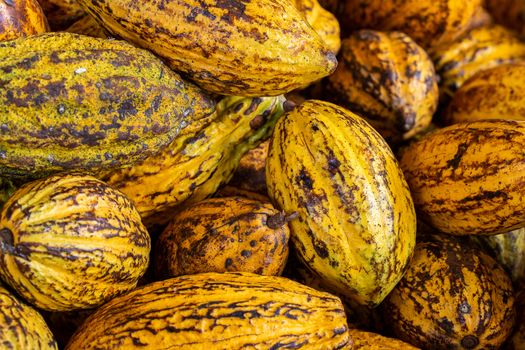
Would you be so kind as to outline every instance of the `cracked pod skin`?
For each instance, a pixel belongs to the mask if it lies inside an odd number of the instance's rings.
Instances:
[[[496,261],[476,247],[445,238],[434,241],[418,243],[413,258],[407,271],[403,278],[386,300],[382,306],[386,323],[397,338],[424,349],[498,349],[509,336],[515,323],[514,294],[510,279]]]
[[[36,310],[20,301],[7,290],[0,285],[0,345],[3,349],[24,350],[30,349],[53,350],[58,349],[57,344],[54,337],[43,318]]]
[[[163,1],[107,0],[96,1],[79,0],[80,4],[102,24],[110,33],[150,50],[164,59],[171,68],[180,72],[206,90],[223,95],[254,96],[276,96],[307,85],[328,75],[335,70],[337,63],[335,55],[306,21],[293,2],[288,0],[243,0],[239,1],[209,0],[196,1],[190,0]]]
[[[428,127],[437,108],[439,95],[436,75],[433,64],[428,54],[409,37],[401,32],[391,32],[385,33],[368,30],[362,30],[354,33],[343,41],[339,64],[334,74],[328,77],[327,96],[334,102],[357,113],[368,121],[389,143],[394,144],[407,139]]]
[[[183,276],[153,283],[135,290],[126,295],[115,298],[92,314],[75,334],[65,349],[69,350],[106,349],[124,348],[129,349],[161,349],[170,347],[183,350],[218,349],[270,349],[289,348],[309,350],[328,349],[350,349],[352,345],[341,300],[327,293],[319,292],[282,277],[257,275],[249,273],[205,273],[195,275]]]
[[[27,301],[41,309],[51,311],[67,311],[92,308],[102,304],[115,296],[133,289],[149,264],[150,237],[137,211],[129,199],[103,182],[90,176],[70,174],[58,174],[48,178],[31,182],[18,189],[3,207],[0,219],[0,277]]]
[[[439,230],[446,233],[456,235],[488,235],[507,232],[525,226],[525,209],[523,205],[525,194],[525,152],[525,121],[499,120],[486,120],[455,124],[425,135],[422,139],[407,146],[400,154],[400,164],[411,190],[413,199],[420,218]]]
[[[395,286],[404,272],[415,246],[416,220],[414,208],[407,184],[392,152],[382,137],[363,119],[343,108],[330,103],[316,100],[310,100],[303,103],[287,114],[278,122],[271,139],[266,172],[269,195],[276,207],[287,212],[297,212],[299,218],[290,222],[291,238],[301,260],[334,290],[352,299],[355,303],[370,306],[377,306]]]
[[[288,243],[290,234],[284,214],[274,208],[271,204],[240,197],[225,197],[208,199],[187,207],[175,215],[168,226],[159,237],[156,245],[155,268],[159,277],[166,278],[208,272],[250,272],[263,275],[281,275],[288,256]]]
[[[0,43],[0,126],[0,176],[15,177],[24,180],[43,177],[61,171],[79,171],[92,172],[128,166],[155,154],[176,138],[191,121],[212,113],[215,103],[201,90],[192,84],[185,82],[152,54],[122,41],[101,39],[64,32],[60,33],[49,33]]]
[[[239,164],[241,157],[249,150],[255,147],[263,140],[269,136],[277,120],[283,113],[284,96],[273,97],[248,98],[229,96],[219,102],[215,113],[192,124],[180,137],[161,152],[131,167],[111,172],[102,176],[111,186],[123,192],[133,201],[147,225],[168,223],[175,212],[185,205],[198,202],[214,194],[219,187],[229,181]]]
[[[37,0],[13,0],[11,1],[4,1],[0,2],[0,42],[43,33],[49,31],[49,26],[46,18]]]
[[[340,20],[349,32],[354,30],[365,29],[384,31],[399,31],[408,35],[425,49],[452,42],[468,30],[472,18],[480,7],[481,0],[406,0],[402,1],[388,0],[343,0],[343,7]]]

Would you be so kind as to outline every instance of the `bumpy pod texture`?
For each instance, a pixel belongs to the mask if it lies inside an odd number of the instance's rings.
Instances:
[[[298,212],[299,218],[290,222],[293,242],[299,255],[306,265],[320,276],[326,284],[358,303],[373,306],[379,304],[393,288],[404,272],[415,246],[416,221],[414,208],[407,184],[392,152],[382,137],[363,119],[343,108],[327,102],[312,100],[305,102],[284,116],[277,124],[271,141],[266,170],[269,195],[277,207],[288,212]]]
[[[0,219],[0,277],[29,302],[43,310],[64,311],[96,307],[115,296],[134,288],[148,266],[150,247],[150,237],[142,223],[139,214],[129,199],[103,182],[90,176],[60,174],[45,179],[31,182],[17,190],[4,206]]]
[[[185,82],[152,54],[122,41],[101,39],[69,33],[49,33],[0,43],[0,131],[2,135],[0,142],[0,176],[42,177],[50,173],[65,170],[87,170],[115,168],[133,164],[157,152],[171,142],[191,120],[213,112],[214,104],[210,98],[194,85]]]
[[[502,268],[491,258],[477,248],[446,239],[433,242],[418,243],[409,268],[401,281],[384,302],[384,315],[387,323],[397,337],[409,343],[425,349],[498,349],[511,333],[515,321],[514,294],[510,280]]]
[[[410,187],[416,208],[423,219],[440,231],[455,235],[492,234],[507,232],[525,226],[525,208],[522,203],[525,196],[525,154],[525,121],[488,120],[456,124],[433,132],[405,148],[401,155],[400,164]]]
[[[270,349],[289,348],[309,350],[328,349],[349,349],[352,345],[342,305],[339,299],[327,293],[317,291],[281,277],[263,276],[247,273],[206,273],[175,278],[153,283],[111,301],[92,314],[73,337],[65,349],[71,350],[124,348],[129,349],[142,349],[146,347],[153,349],[175,348],[183,350],[208,349]]]
[[[102,0],[98,1],[80,0],[78,1],[112,33],[149,50],[164,58],[173,69],[181,72],[207,90],[224,95],[257,96],[270,96],[279,95],[309,84],[333,72],[337,64],[335,55],[308,23],[291,0],[182,0],[168,1]]]

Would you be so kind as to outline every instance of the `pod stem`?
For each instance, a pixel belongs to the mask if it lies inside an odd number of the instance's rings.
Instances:
[[[297,218],[299,213],[295,212],[289,214],[285,214],[287,213],[283,211],[268,217],[266,223],[267,226],[272,229],[278,229],[282,227],[287,223]]]

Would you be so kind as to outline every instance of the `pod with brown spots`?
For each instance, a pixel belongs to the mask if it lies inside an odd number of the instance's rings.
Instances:
[[[4,206],[0,219],[0,277],[28,302],[42,309],[52,311],[63,311],[92,308],[102,304],[113,297],[134,288],[138,280],[145,272],[149,261],[150,237],[142,223],[139,214],[127,197],[91,176],[59,174],[29,183],[17,190]]]
[[[82,17],[66,29],[64,30],[67,32],[85,35],[95,37],[102,38],[106,38],[110,37],[109,33],[91,16],[86,14],[86,15]]]
[[[53,172],[68,170],[82,170],[113,169],[133,164],[154,154],[174,140],[184,127],[214,110],[214,103],[206,94],[192,84],[185,82],[152,54],[122,41],[95,38],[69,33],[47,33],[40,35],[0,43],[0,128],[2,135],[0,142],[0,175],[18,177],[42,177]]]
[[[256,147],[261,140],[269,136],[277,120],[283,113],[284,97],[243,98],[230,96],[226,97],[217,104],[217,111],[208,118],[203,118],[188,129],[192,132],[186,133],[161,152],[132,167],[121,169],[103,176],[111,186],[123,192],[134,202],[147,225],[168,223],[171,218],[171,214],[183,205],[198,202],[210,196],[223,184],[229,181],[239,163],[241,156],[250,149]]]
[[[510,64],[498,66],[494,68],[481,71],[465,82],[455,94],[448,106],[444,118],[444,122],[448,124],[485,119],[500,119],[525,120],[525,92],[522,88],[525,77],[525,60],[522,64]]]
[[[164,58],[172,69],[179,71],[205,89],[221,95],[260,96],[276,96],[306,85],[332,73],[336,69],[337,61],[333,53],[295,7],[292,0],[180,0],[176,1],[132,0],[79,0],[80,4],[113,34],[147,49]]]
[[[320,292],[281,277],[259,275],[247,273],[206,273],[184,276],[153,283],[137,289],[129,294],[115,298],[92,314],[75,334],[66,348],[70,350],[105,349],[123,348],[128,349],[161,349],[170,347],[182,350],[199,349],[271,349],[288,348],[309,350],[328,349],[350,349],[352,344],[342,306],[339,299],[327,293]]]
[[[497,120],[487,120],[455,124],[426,135],[420,140],[407,146],[401,153],[400,164],[410,187],[416,208],[420,217],[442,232],[458,235],[487,234],[487,235],[506,232],[525,226],[525,208],[524,204],[525,192],[525,121]]]
[[[292,239],[300,257],[309,268],[322,278],[324,283],[360,304],[371,306],[379,304],[394,287],[404,272],[415,246],[416,222],[414,207],[407,184],[392,152],[382,137],[363,119],[339,106],[318,100],[308,100],[285,115],[278,123],[271,139],[266,172],[269,196],[278,208],[287,212],[298,212],[299,218],[290,222]]]
[[[405,34],[398,32],[383,33],[369,30],[360,30],[344,40],[339,65],[334,74],[328,78],[327,96],[334,102],[357,113],[367,120],[388,142],[395,143],[411,137],[428,126],[437,108],[439,92],[433,64],[427,53]]]
[[[440,78],[440,94],[445,98],[449,98],[453,96],[457,89],[461,87],[465,81],[477,73],[483,70],[495,67],[502,64],[516,62],[525,59],[525,44],[519,40],[515,33],[503,27],[496,25],[491,25],[474,29],[451,44],[444,45],[437,47],[430,51],[431,56],[434,62],[436,71]]]
[[[0,2],[0,41],[6,41],[37,34],[40,34],[49,31],[47,20],[37,0],[13,0],[7,1],[5,0]]]
[[[514,295],[510,279],[499,265],[494,260],[477,248],[451,239],[441,238],[435,241],[418,243],[410,266],[402,280],[388,297],[383,305],[385,319],[395,336],[409,343],[425,349],[498,349],[511,333],[515,320]]]
[[[41,315],[34,309],[19,300],[7,290],[0,285],[0,346],[4,349],[22,350],[33,349],[49,350],[58,349],[57,344],[50,330]]]
[[[61,31],[66,29],[76,21],[85,15],[85,13],[81,6],[78,4],[77,0],[38,0],[49,22],[50,26],[53,31]]]
[[[342,24],[347,30],[366,29],[385,31],[399,31],[408,35],[426,49],[439,45],[452,42],[464,33],[468,28],[474,15],[480,6],[481,0],[406,0],[402,1],[388,0],[345,0],[341,17]]]
[[[265,275],[278,275],[282,273],[288,256],[289,229],[286,220],[286,214],[279,212],[269,203],[264,203],[240,197],[208,199],[187,207],[175,215],[156,243],[155,266],[158,277],[165,278],[208,272],[249,272]]]

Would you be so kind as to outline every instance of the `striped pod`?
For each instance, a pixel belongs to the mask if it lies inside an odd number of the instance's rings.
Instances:
[[[49,31],[49,26],[45,16],[37,0],[13,0],[9,1],[0,1],[0,42],[43,33]]]
[[[184,205],[198,202],[210,196],[223,184],[229,181],[236,169],[243,154],[269,136],[277,120],[283,113],[284,97],[246,98],[231,96],[225,98],[218,103],[216,113],[207,118],[202,119],[174,142],[161,152],[131,167],[118,170],[102,176],[111,186],[123,192],[133,201],[147,225],[168,223],[173,213]]]
[[[49,33],[0,43],[0,175],[27,178],[43,177],[54,172],[74,170],[90,171],[128,166],[154,154],[174,140],[185,126],[214,110],[214,102],[197,87],[184,81],[152,54],[123,41],[99,39],[70,33]]]
[[[147,49],[164,58],[171,68],[182,73],[203,88],[221,95],[256,96],[274,96],[282,94],[316,81],[333,72],[337,64],[336,56],[308,23],[291,0],[244,0],[240,1],[206,0],[195,1],[191,0],[165,1],[143,0],[139,3],[134,0],[79,0],[78,2],[111,33]]]
[[[90,176],[61,174],[31,182],[18,189],[4,206],[0,219],[0,277],[30,303],[44,310],[59,311],[93,308],[122,293],[134,288],[148,266],[150,247],[150,237],[142,223],[139,215],[129,199],[103,182]]]
[[[57,344],[50,330],[41,315],[34,309],[19,300],[6,289],[0,286],[0,347],[3,349],[24,350],[29,349],[50,350],[54,350],[58,349]]]
[[[313,349],[349,349],[352,345],[342,305],[339,299],[327,293],[317,291],[281,277],[263,276],[247,273],[206,273],[179,277],[152,283],[111,301],[92,314],[72,337],[66,349],[71,350],[126,348],[124,349],[157,349],[174,348],[182,350],[207,349]]]
[[[303,103],[279,120],[271,140],[266,172],[269,195],[278,208],[287,212],[298,212],[298,219],[290,222],[291,237],[300,257],[307,266],[322,278],[324,283],[351,299],[356,303],[371,306],[377,306],[394,287],[404,272],[415,246],[416,223],[415,212],[407,184],[392,152],[382,137],[363,119],[344,109],[328,102],[311,100]]]
[[[401,154],[400,163],[412,193],[416,209],[423,219],[440,231],[455,235],[492,234],[507,232],[525,226],[525,209],[524,205],[525,191],[525,152],[525,121],[488,120],[456,124],[436,131],[427,135],[420,140],[406,147]]]
[[[404,277],[388,297],[382,306],[385,323],[397,338],[424,349],[498,349],[511,334],[515,321],[514,294],[511,282],[503,269],[491,258],[475,246],[462,243],[450,238],[439,237],[426,242],[417,244],[413,258]]]

